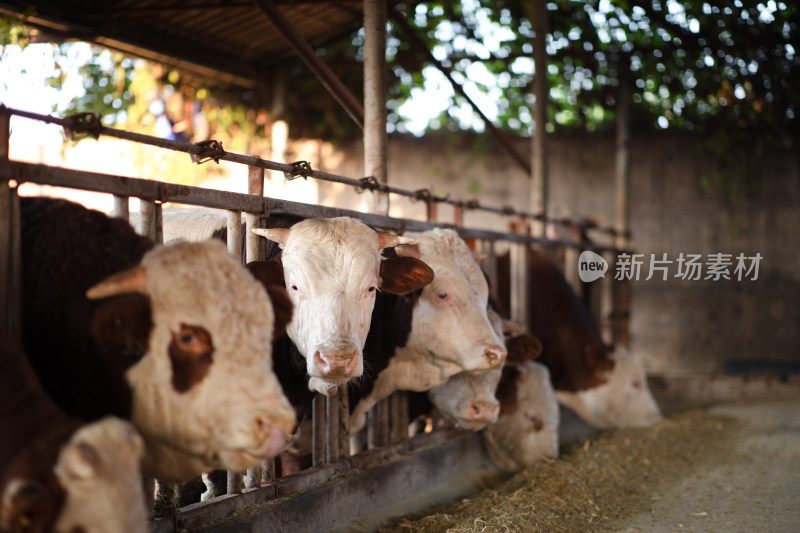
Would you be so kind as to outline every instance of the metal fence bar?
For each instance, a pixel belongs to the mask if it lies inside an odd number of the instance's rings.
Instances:
[[[0,172],[0,331],[17,340],[22,340],[22,274],[21,251],[21,235],[19,205],[16,182],[10,179],[11,175]],[[10,124],[10,115],[4,108],[0,108],[0,161],[7,161],[9,156]]]
[[[316,393],[313,399],[312,406],[312,464],[315,466],[323,464],[325,460],[325,398],[322,394]]]
[[[629,237],[629,230],[619,232],[615,229],[593,226],[587,227],[584,223],[570,219],[548,217],[543,213],[536,214],[517,210],[508,206],[500,208],[480,205],[476,200],[466,201],[431,195],[428,191],[428,202],[445,203],[458,207],[505,215],[512,215],[532,220],[572,227],[584,228],[614,236]],[[179,142],[102,126],[98,120],[91,134],[96,136],[103,135],[183,152],[191,155],[196,158],[207,153],[208,148],[197,144]],[[310,170],[304,172],[304,176],[331,182],[346,184],[361,190],[366,189],[398,195],[416,199],[424,199],[419,191],[410,191],[362,179],[354,179],[319,171]],[[258,157],[226,152],[220,147],[205,159],[224,160],[267,169],[281,171],[291,176],[296,170],[292,164],[285,164],[264,160]],[[74,122],[72,117],[61,118],[18,110],[5,108],[12,114],[31,119],[73,128]]]
[[[228,471],[227,474],[227,494],[241,494],[243,486],[242,474],[240,473]]]
[[[129,220],[129,198],[126,196],[120,196],[114,195],[114,202],[112,214],[115,218],[120,218],[127,221]]]
[[[510,250],[510,318],[520,323],[524,324],[528,324],[528,282],[528,267],[527,269],[528,259],[527,255],[529,247],[525,244],[512,244]]]
[[[345,383],[339,387],[337,395],[339,399],[338,405],[339,407],[339,428],[338,432],[339,440],[339,457],[341,458],[350,456],[349,404],[348,385]]]
[[[388,398],[379,401],[367,414],[367,448],[370,449],[384,447],[389,444],[389,402]]]
[[[241,219],[242,219],[240,211],[231,210],[227,212],[227,244],[228,250],[237,260],[241,257],[242,251],[242,243],[243,239]]]
[[[328,463],[338,461],[340,454],[339,423],[339,398],[337,394],[325,398],[325,456]]]
[[[405,391],[397,391],[390,396],[390,409],[391,413],[390,422],[390,443],[393,444],[405,440],[408,436],[409,417],[408,400],[408,393]]]
[[[246,262],[250,262],[263,259],[262,254],[263,247],[262,243],[263,239],[252,232],[252,228],[258,228],[260,212],[247,212],[245,216],[245,222],[246,232],[244,237],[246,245]],[[263,197],[264,191],[264,168],[253,166],[248,166],[248,194]]]

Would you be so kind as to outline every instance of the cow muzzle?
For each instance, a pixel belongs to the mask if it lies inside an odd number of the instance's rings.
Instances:
[[[467,416],[469,420],[490,423],[496,420],[499,413],[499,404],[494,402],[475,400],[471,400],[467,402]]]
[[[507,355],[506,349],[500,346],[495,345],[491,345],[484,348],[483,357],[489,368],[497,368],[503,365]]]
[[[359,351],[355,349],[349,350],[317,351],[314,356],[314,363],[319,372],[317,377],[330,378],[344,378],[357,377],[357,370],[359,366]]]

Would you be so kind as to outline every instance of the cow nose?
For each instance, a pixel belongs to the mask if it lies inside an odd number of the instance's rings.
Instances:
[[[265,457],[276,455],[282,451],[285,445],[286,438],[290,430],[286,430],[287,425],[280,421],[272,419],[264,415],[257,415],[252,419],[251,428],[256,441],[262,444],[258,454]]]
[[[486,401],[470,400],[467,405],[468,409],[469,419],[490,422],[495,420],[499,412],[499,405],[495,403]]]
[[[352,377],[354,374],[358,365],[358,359],[359,355],[357,350],[346,350],[342,351],[336,351],[316,352],[315,357],[315,361],[323,377]]]
[[[504,348],[495,345],[491,345],[486,347],[483,354],[484,357],[492,368],[501,366],[505,360],[507,352]]]

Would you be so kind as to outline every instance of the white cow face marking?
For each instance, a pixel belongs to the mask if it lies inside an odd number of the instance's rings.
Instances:
[[[281,451],[287,434],[294,428],[295,416],[272,369],[272,339],[274,313],[267,294],[248,272],[229,255],[221,241],[208,241],[199,243],[182,242],[154,249],[144,256],[140,267],[113,277],[89,291],[92,298],[139,290],[148,296],[152,320],[146,354],[125,373],[133,392],[132,421],[144,438],[147,448],[142,467],[148,475],[168,480],[181,480],[209,469],[220,468],[239,471]],[[171,457],[171,461],[159,461],[165,454]]]
[[[462,371],[482,371],[499,367],[503,364],[506,354],[502,339],[493,328],[487,314],[488,284],[465,243],[454,231],[438,228],[417,237],[413,245],[397,246],[398,255],[412,255],[419,258],[431,267],[435,274],[433,282],[424,288],[414,309],[411,330],[407,346],[424,355],[442,369],[443,375],[450,376]]]
[[[306,361],[310,389],[329,395],[337,386],[363,374],[363,349],[368,332],[378,289],[387,287],[415,290],[419,287],[406,287],[404,274],[430,268],[420,263],[411,265],[406,261],[390,272],[382,268],[380,251],[382,247],[395,246],[400,240],[396,237],[377,233],[360,221],[345,217],[328,219],[307,219],[296,224],[289,229],[275,230],[256,230],[262,235],[281,244],[285,283],[294,307],[294,316],[286,331]]]
[[[663,417],[660,410],[647,385],[646,376],[641,363],[625,348],[621,346],[615,348],[614,357],[614,369],[608,374],[606,382],[599,386],[575,393],[561,391],[557,392],[559,401],[574,411],[589,424],[600,429],[608,429],[620,427],[645,427],[661,421]]]
[[[61,449],[54,471],[59,483],[64,491],[64,502],[53,527],[54,533],[70,533],[77,530],[86,533],[144,533],[148,531],[148,514],[146,510],[140,475],[140,464],[144,447],[143,441],[131,424],[112,417],[108,417],[79,429]]]
[[[484,431],[484,440],[491,459],[499,467],[508,471],[514,471],[534,464],[546,458],[554,458],[558,456],[558,441],[559,410],[547,368],[536,362],[530,361],[516,367],[504,369],[504,376],[498,393],[501,403],[501,412],[498,421]],[[509,377],[513,384],[509,386]]]

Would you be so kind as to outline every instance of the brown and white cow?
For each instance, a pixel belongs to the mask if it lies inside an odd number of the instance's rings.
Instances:
[[[395,253],[402,256],[419,258],[433,269],[435,279],[417,295],[405,298],[388,298],[380,295],[381,304],[373,314],[372,326],[365,350],[373,366],[371,375],[351,390],[351,431],[355,433],[364,425],[367,411],[376,403],[396,390],[425,391],[444,383],[452,376],[464,371],[484,372],[501,367],[506,356],[502,339],[494,329],[487,314],[488,304],[488,288],[486,280],[464,241],[452,230],[438,228],[414,237],[414,243],[398,246]]]
[[[166,480],[183,480],[214,468],[242,470],[280,452],[295,423],[294,414],[271,368],[273,329],[284,325],[276,323],[274,305],[289,306],[288,297],[271,300],[249,272],[229,255],[221,242],[178,243],[161,247],[136,234],[128,224],[67,201],[42,198],[22,198],[24,323],[26,351],[47,393],[67,412],[90,421],[109,414],[131,419],[147,444],[142,468],[146,474]]]
[[[573,409],[591,425],[603,429],[615,427],[649,425],[663,419],[660,411],[648,388],[642,367],[631,354],[618,348],[616,354],[605,344],[585,305],[573,290],[556,264],[541,252],[530,250],[528,254],[528,276],[529,330],[542,342],[543,350],[539,362],[547,366],[559,401]],[[508,300],[508,279],[501,279],[499,286],[502,299]],[[500,272],[508,272],[508,254],[500,258]]]
[[[144,533],[148,530],[144,496],[139,471],[144,444],[130,423],[110,416],[88,424],[65,414],[46,396],[22,351],[6,339],[0,339],[0,455],[0,531],[12,533],[22,532],[87,533]]]
[[[515,471],[521,468],[532,465],[544,459],[558,457],[559,443],[559,408],[550,380],[550,376],[546,367],[534,361],[528,361],[520,364],[507,364],[503,369],[503,375],[497,390],[497,396],[500,403],[500,415],[497,421],[484,430],[482,436],[491,460],[497,466],[507,471]]]
[[[325,219],[305,219],[288,228],[265,228],[252,231],[280,245],[285,285],[294,306],[294,317],[287,329],[287,333],[305,360],[310,389],[329,396],[338,386],[362,375],[364,366],[362,351],[370,328],[371,316],[378,290],[388,293],[404,294],[418,290],[428,284],[433,277],[431,269],[420,260],[403,257],[382,259],[380,250],[398,245],[402,239],[396,236],[376,232],[361,221],[346,217]]]

